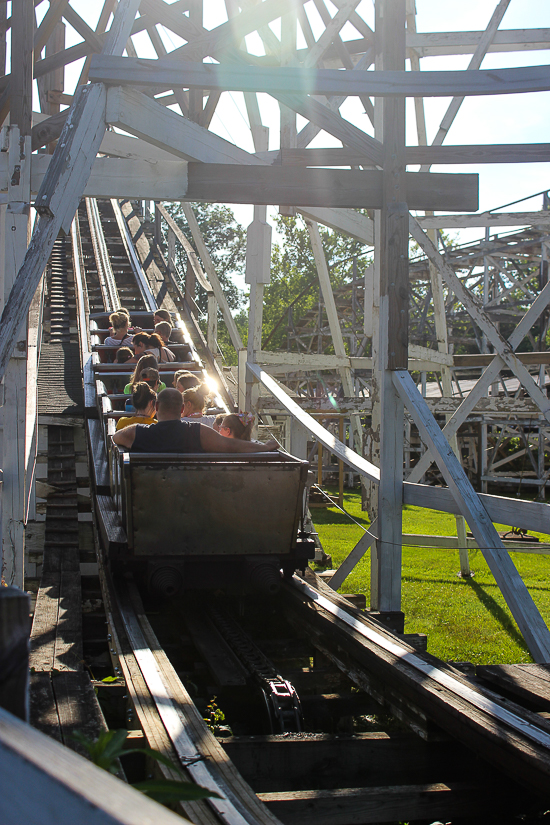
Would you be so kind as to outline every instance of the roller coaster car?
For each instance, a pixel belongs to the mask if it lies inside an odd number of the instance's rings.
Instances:
[[[303,569],[314,555],[314,540],[302,530],[309,463],[282,452],[245,454],[158,454],[128,453],[113,445],[111,456],[111,489],[127,538],[127,549],[120,549],[110,563],[115,567],[128,567],[146,580],[150,590],[164,596],[173,595],[183,588],[218,588],[274,594],[280,586],[281,572],[289,577],[295,569]]]

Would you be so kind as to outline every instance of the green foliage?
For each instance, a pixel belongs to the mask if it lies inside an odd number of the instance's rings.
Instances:
[[[141,753],[176,772],[183,776],[181,769],[161,753],[148,747],[128,749],[124,748],[129,731],[121,729],[101,732],[97,740],[93,741],[77,730],[72,737],[81,745],[95,765],[113,774],[119,771],[118,760],[125,756],[137,753]],[[134,787],[156,801],[163,803],[172,802],[180,800],[194,800],[209,797],[219,797],[219,795],[196,784],[184,781],[159,779],[136,783]]]
[[[480,550],[469,551],[470,565],[475,574],[471,580],[458,577],[459,568],[458,551],[404,546],[402,558],[402,600],[407,632],[419,632],[428,634],[428,651],[444,660],[470,661],[476,664],[531,662],[530,654]],[[325,551],[332,556],[334,568],[340,564],[363,534],[363,530],[334,508],[312,510],[315,524]],[[550,620],[550,556],[522,553],[511,553],[512,559],[547,624]],[[403,533],[456,536],[456,523],[453,515],[415,507],[406,507],[403,512]],[[368,552],[343,585],[341,592],[365,593],[369,605],[370,589],[370,554]],[[355,520],[367,528],[368,520],[362,510],[359,492],[345,491],[344,507]],[[532,532],[543,541],[550,542],[550,536]],[[504,525],[495,525],[500,532],[511,528]]]
[[[300,218],[277,217],[277,229],[283,239],[282,244],[274,244],[272,252],[271,283],[266,287],[264,302],[263,346],[273,350],[286,348],[286,332],[290,307],[295,319],[301,318],[308,310],[317,308],[319,303],[319,286],[314,258],[307,229]],[[321,237],[333,288],[337,288],[350,282],[352,275],[353,258],[358,257],[358,276],[370,262],[365,257],[365,244],[320,226]]]
[[[210,797],[222,798],[217,794],[193,783],[169,780],[158,780],[151,779],[143,782],[135,783],[133,787],[142,792],[159,803],[165,804],[182,800],[189,801],[193,801]]]
[[[216,696],[214,696],[206,707],[206,715],[204,719],[209,729],[214,733],[215,733],[220,724],[225,721],[225,715],[216,702]]]
[[[246,233],[243,227],[237,222],[231,209],[225,205],[202,203],[191,204],[229,305],[234,310],[241,308],[243,301],[243,292],[236,285],[233,279],[234,274],[244,275],[246,247]],[[176,203],[167,203],[165,206],[197,253],[193,238],[181,205]],[[187,264],[187,258],[180,244],[176,242],[176,265],[178,276],[184,281]],[[202,312],[206,311],[207,300],[205,292],[197,284],[197,304]],[[167,236],[167,227],[163,223],[165,234]]]

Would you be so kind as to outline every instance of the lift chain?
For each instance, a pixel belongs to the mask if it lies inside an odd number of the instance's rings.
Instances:
[[[273,664],[231,616],[214,607],[209,607],[210,617],[252,678],[258,683],[263,693],[272,733],[299,732],[303,730],[303,718],[300,700],[293,685],[279,674]]]

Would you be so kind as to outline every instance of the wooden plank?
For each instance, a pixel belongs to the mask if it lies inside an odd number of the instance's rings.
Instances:
[[[495,355],[479,353],[481,354],[453,355],[454,366],[459,367],[487,367],[493,360]],[[522,364],[533,365],[550,364],[550,352],[526,352],[524,353],[516,353],[516,356]]]
[[[299,208],[298,210],[302,216],[326,226],[368,245],[372,245],[374,241],[372,221],[366,216],[351,210],[341,209],[334,209],[323,207],[321,208]]]
[[[550,767],[550,724],[535,714],[482,688],[448,665],[427,654],[419,653],[380,625],[352,607],[311,573],[306,573],[306,581],[295,576],[282,593],[291,616],[305,629],[317,648],[324,652],[360,686],[368,685],[371,678],[399,692],[409,705],[426,712],[438,726],[469,747],[474,747],[477,754],[524,784],[545,788]],[[533,759],[535,749],[538,755]]]
[[[51,672],[55,666],[55,653],[56,631],[59,607],[59,598],[61,582],[61,571],[43,575],[37,597],[31,634],[31,640],[29,666],[35,672]]]
[[[418,53],[419,57],[448,54],[466,54],[474,52],[483,36],[483,31],[459,31],[453,32],[407,33],[407,47]],[[512,29],[497,31],[487,52],[515,51],[547,49],[550,41],[550,28],[535,28],[533,29]]]
[[[112,647],[115,652],[117,664],[123,677],[127,691],[138,721],[146,737],[148,746],[160,751],[164,757],[177,764],[178,758],[167,732],[158,715],[152,698],[138,665],[125,632],[118,604],[111,601],[113,589],[100,557],[98,565],[109,631],[112,635]],[[179,810],[196,825],[217,825],[217,820],[209,809],[205,801],[180,803]],[[164,765],[158,765],[159,776],[168,779],[180,779],[182,775]]]
[[[304,206],[366,208],[380,208],[382,203],[382,172],[371,170],[364,171],[274,167],[244,167],[222,164],[200,164],[190,163],[188,167],[188,188],[185,197],[188,201],[199,200],[240,203],[277,204]],[[478,196],[478,175],[459,175],[406,173],[408,202],[411,209],[439,209],[445,204],[446,208],[467,209],[477,210]]]
[[[224,748],[237,767],[249,780],[259,792],[287,791],[290,776],[295,787],[308,788],[319,785],[339,788],[361,784],[365,787],[378,786],[384,783],[391,785],[435,782],[443,775],[453,775],[458,765],[469,759],[467,751],[455,742],[425,742],[419,737],[404,733],[369,732],[352,735],[307,734],[307,737],[290,733],[283,736],[238,736],[224,740]],[[321,697],[304,697],[306,716],[309,703]],[[325,701],[328,707],[339,698],[328,696]]]
[[[456,164],[548,162],[550,158],[550,143],[533,143],[531,144],[482,144],[427,146],[405,146],[406,165],[426,164],[433,165]],[[369,160],[363,153],[347,148],[286,148],[254,153],[262,162],[277,165],[308,166],[312,167],[323,166],[350,166],[369,165]],[[421,219],[421,225],[428,226]],[[457,216],[447,216],[452,219]]]
[[[107,99],[106,118],[107,122],[185,160],[206,163],[216,163],[233,164],[244,163],[261,165],[261,161],[254,156],[206,129],[166,108],[156,101],[134,89],[117,87],[109,89]]]
[[[56,628],[54,669],[58,671],[76,671],[82,669],[83,654],[82,643],[82,601],[80,571],[62,570],[60,578],[59,605]]]
[[[337,399],[338,407],[336,411],[329,398],[306,398],[297,396],[292,398],[298,406],[310,414],[323,413],[333,414],[336,412],[344,415],[354,412],[363,414],[372,412],[372,402],[369,397],[345,397]],[[536,418],[539,411],[537,406],[528,398],[499,398],[490,396],[481,398],[476,402],[471,414],[481,414],[511,416],[524,416],[530,418]],[[434,415],[444,415],[453,414],[461,404],[461,399],[457,397],[425,398],[428,407]],[[267,396],[260,396],[258,400],[258,410],[262,412],[280,413],[285,411],[283,405],[274,398]],[[414,366],[410,362],[410,370]]]
[[[476,667],[476,676],[492,687],[499,691],[503,691],[516,697],[522,702],[526,702],[539,711],[550,711],[550,666],[542,664],[521,664],[517,665],[488,665]]]
[[[60,726],[56,703],[54,695],[50,672],[38,671],[30,674],[30,725],[58,742],[62,742]]]
[[[152,694],[158,711],[180,758],[185,764],[194,781],[223,795],[223,799],[210,799],[209,804],[216,812],[223,811],[225,820],[231,825],[243,825],[249,821],[247,811],[252,811],[258,822],[274,825],[279,825],[278,821],[260,804],[252,791],[229,761],[221,747],[207,728],[155,636],[144,613],[135,614],[128,601],[128,595],[122,598],[122,619],[136,658],[148,687]],[[212,757],[203,761],[193,761],[199,754]]]
[[[463,228],[479,226],[523,226],[538,225],[546,227],[550,222],[550,215],[548,211],[528,212],[506,213],[498,212],[475,215],[447,215],[423,217],[418,217],[418,222],[423,229],[448,228]]]
[[[91,763],[0,709],[0,769],[2,776],[2,825],[19,825],[23,822],[38,822],[42,825],[73,825],[76,821],[88,825],[145,825],[152,822],[162,825],[181,825],[181,818]]]
[[[399,821],[411,819],[426,819],[468,816],[481,814],[491,815],[497,806],[503,813],[507,805],[496,787],[491,791],[473,783],[434,783],[421,785],[385,786],[374,788],[350,788],[328,791],[299,791],[283,793],[263,793],[258,796],[278,816],[288,825],[359,825],[384,821]]]
[[[329,582],[329,586],[334,590],[338,590],[372,545],[376,541],[378,533],[378,528],[377,519],[369,525],[369,529],[363,535],[341,564],[339,566]]]
[[[81,670],[70,672],[56,672],[51,675],[52,684],[56,705],[62,742],[67,747],[89,758],[88,754],[74,739],[74,733],[78,731],[94,742],[107,727],[88,673]]]
[[[535,660],[541,662],[550,661],[550,633],[523,582],[504,547],[480,499],[473,489],[461,465],[424,402],[408,373],[397,371],[393,374],[395,386],[409,410],[423,437],[437,459],[439,467],[474,535],[497,583]]]
[[[137,158],[123,158],[97,157],[83,190],[83,196],[91,198],[129,198],[133,199],[148,198],[160,198],[164,200],[181,200],[187,189],[187,163],[174,160],[144,160]],[[31,183],[31,190],[37,197],[49,172],[52,162],[52,155],[41,154],[32,156]],[[7,159],[2,155],[0,159],[0,190],[7,191],[8,179],[8,170]],[[2,201],[7,202],[7,196],[3,195]]]
[[[332,95],[388,97],[439,97],[528,93],[550,90],[550,82],[547,67],[543,65],[508,69],[449,71],[423,71],[420,78],[417,73],[391,70],[371,72],[356,72],[352,70],[291,67],[269,68],[255,65],[253,71],[247,65],[196,63],[175,64],[173,59],[147,59],[94,55],[91,60],[90,79],[94,82],[150,87],[215,89],[221,91],[265,92],[276,96],[294,94],[298,89],[309,95]]]
[[[534,531],[548,533],[550,521],[550,504],[520,500],[480,493],[479,497],[493,522],[509,526],[527,527]],[[405,482],[403,503],[432,509],[455,514],[460,514],[460,510],[449,489],[414,483]]]
[[[195,646],[205,659],[218,685],[223,687],[236,686],[243,686],[247,684],[248,673],[205,613],[197,615],[196,604],[193,609],[185,611],[185,624]]]

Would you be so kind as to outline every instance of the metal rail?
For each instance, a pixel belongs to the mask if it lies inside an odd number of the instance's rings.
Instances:
[[[121,304],[106,244],[96,198],[85,198],[88,219],[100,286],[106,311],[113,311],[119,309]]]
[[[338,636],[346,639],[345,645],[353,660],[361,661],[369,673],[378,671],[378,678],[388,678],[396,691],[400,691],[451,735],[470,747],[475,747],[477,753],[516,778],[520,776],[540,792],[547,788],[550,774],[550,724],[547,720],[494,692],[474,683],[433,657],[416,653],[411,647],[349,607],[343,598],[322,584],[313,584],[295,575],[286,588],[286,594],[300,594],[304,602],[292,598],[292,603],[300,612],[300,621],[311,627],[327,618]],[[321,641],[322,650],[354,680],[361,671],[344,665],[338,649]],[[364,678],[359,675],[358,684],[365,688]],[[318,632],[329,638],[327,628]]]
[[[128,225],[121,210],[118,200],[111,198],[111,203],[124,246],[146,308],[149,312],[157,309],[156,302],[138,257],[135,250]]]

